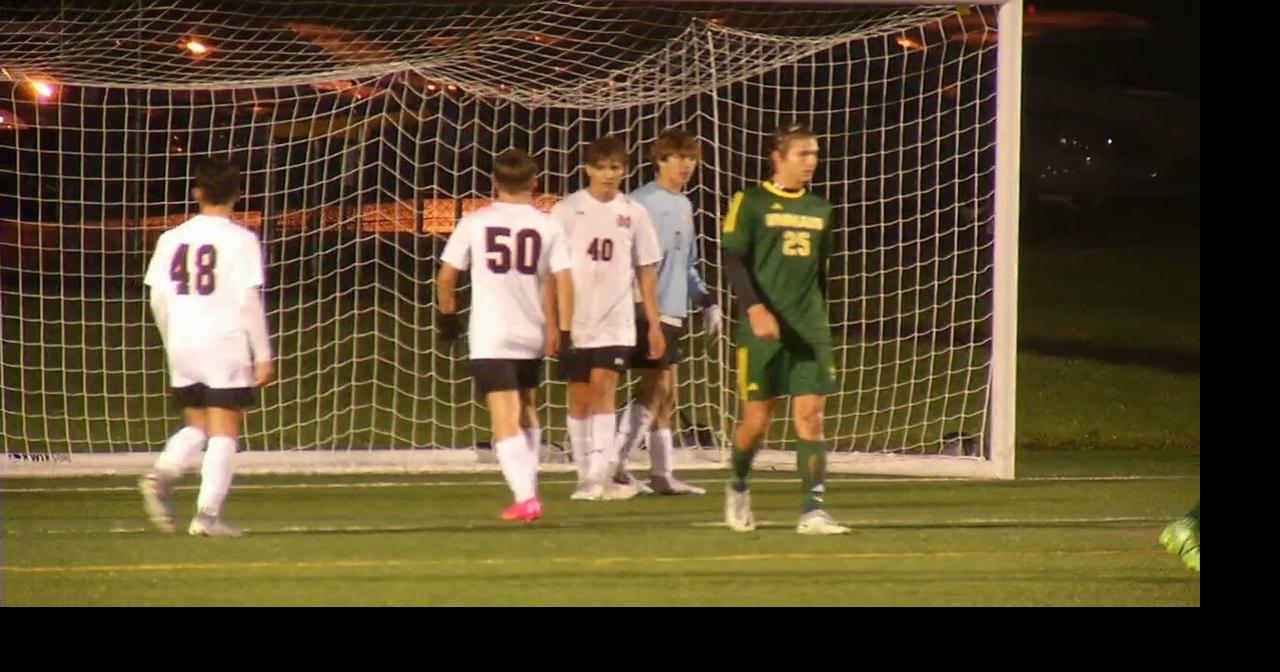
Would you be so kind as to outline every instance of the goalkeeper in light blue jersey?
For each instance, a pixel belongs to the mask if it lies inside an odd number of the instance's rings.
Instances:
[[[683,192],[701,157],[698,139],[680,129],[669,129],[660,134],[653,145],[651,159],[657,171],[655,179],[629,194],[631,198],[645,206],[658,236],[662,255],[658,271],[658,292],[661,326],[667,345],[664,356],[656,360],[648,358],[647,336],[648,324],[638,312],[637,341],[630,365],[640,376],[639,393],[623,414],[617,436],[620,458],[615,477],[617,483],[635,486],[641,492],[673,495],[706,494],[704,489],[680,481],[673,474],[673,436],[671,426],[675,408],[676,366],[682,357],[678,345],[689,315],[690,300],[700,307],[705,330],[712,336],[718,335],[722,326],[722,313],[697,272],[698,256],[692,204]],[[652,479],[647,487],[637,482],[626,470],[627,455],[647,437],[649,442]]]

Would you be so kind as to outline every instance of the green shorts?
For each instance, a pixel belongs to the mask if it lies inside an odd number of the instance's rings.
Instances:
[[[737,352],[738,380],[740,397],[745,400],[765,400],[779,397],[816,394],[827,395],[835,393],[837,376],[832,345],[828,344],[813,345],[802,342],[773,341],[748,336],[739,338]]]

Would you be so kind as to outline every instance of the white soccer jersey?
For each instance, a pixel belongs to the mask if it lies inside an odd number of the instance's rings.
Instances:
[[[658,263],[661,259],[660,247],[648,212],[640,203],[620,193],[607,203],[599,202],[584,189],[568,196],[554,206],[551,213],[564,227],[573,261],[575,296],[572,334],[574,347],[591,348],[635,345],[635,312],[632,290],[637,268]]]
[[[551,280],[548,275],[571,268],[571,260],[560,224],[531,205],[497,201],[468,215],[460,221],[445,246],[442,261],[461,270],[471,269],[472,302],[469,321],[470,359],[538,359],[544,355],[546,319],[542,297],[543,283]]]
[[[161,235],[143,280],[152,292],[165,292],[167,308],[167,332],[164,336],[173,388],[202,383],[214,388],[252,387],[254,383],[250,343],[242,312],[247,291],[265,284],[260,243],[253,232],[223,217],[198,215]]]

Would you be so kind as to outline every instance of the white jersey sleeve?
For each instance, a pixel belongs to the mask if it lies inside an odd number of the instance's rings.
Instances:
[[[144,277],[144,284],[156,291],[165,289],[164,284],[168,279],[167,275],[169,268],[171,252],[170,238],[167,232],[159,237]]]
[[[558,273],[572,268],[573,264],[568,238],[564,231],[563,227],[558,220],[551,219],[549,229],[549,252],[547,256],[551,274]]]
[[[553,205],[549,212],[549,216],[563,227],[567,224],[565,213],[566,213],[567,209],[565,205],[565,199],[562,198],[555,203]]]
[[[472,254],[470,229],[471,217],[463,217],[450,236],[441,255],[441,260],[459,270],[466,270],[470,267]]]
[[[555,203],[548,214],[552,222],[558,226],[561,237],[565,242],[566,249],[572,252],[573,247],[570,243],[572,232],[572,224],[573,220],[572,215],[573,209],[571,205],[566,205],[567,198],[563,198]]]
[[[239,256],[239,264],[238,279],[243,290],[258,288],[265,285],[265,275],[261,245],[256,235],[246,230]]]
[[[656,264],[661,261],[662,253],[657,234],[647,209],[636,201],[634,209],[635,215],[634,233],[635,241],[632,249],[633,253],[633,265],[637,268]]]

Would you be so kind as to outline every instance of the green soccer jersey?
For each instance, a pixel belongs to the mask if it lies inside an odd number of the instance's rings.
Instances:
[[[833,206],[823,198],[804,191],[792,192],[784,190],[767,181],[735,194],[723,226],[721,240],[723,248],[741,252],[759,291],[761,300],[779,321],[785,341],[796,337],[810,344],[829,344],[832,340],[825,297],[826,264],[833,247]],[[740,328],[750,333],[749,321],[743,320]]]

